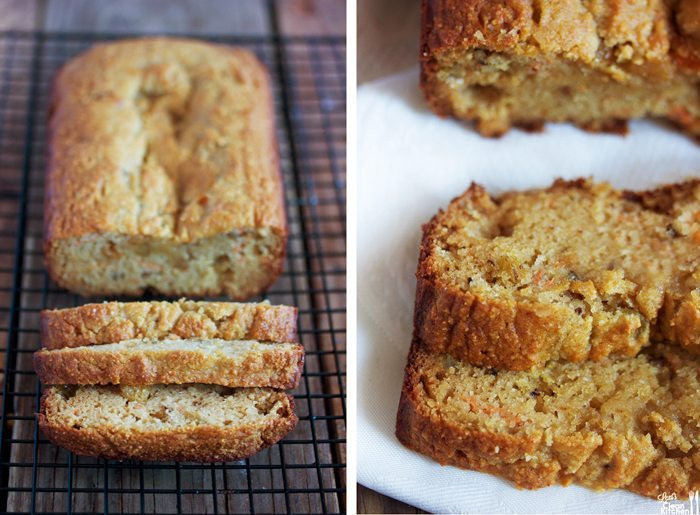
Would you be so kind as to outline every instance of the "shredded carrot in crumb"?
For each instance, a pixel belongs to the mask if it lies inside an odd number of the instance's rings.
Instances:
[[[554,288],[556,282],[554,277],[546,277],[543,271],[538,270],[532,275],[531,283],[535,286],[543,290],[548,290]]]
[[[700,229],[693,234],[692,238],[695,243],[700,243]]]
[[[542,272],[541,270],[537,270],[533,275],[531,281],[533,284],[538,285],[541,280]]]

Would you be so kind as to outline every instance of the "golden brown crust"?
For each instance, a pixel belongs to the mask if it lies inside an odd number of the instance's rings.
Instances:
[[[533,14],[533,8],[529,0],[511,0],[495,2],[487,0],[423,0],[422,5],[422,54],[424,58],[442,50],[449,50],[459,47],[485,46],[501,51],[513,48],[525,37]]]
[[[414,333],[428,351],[446,352],[457,358],[479,366],[525,370],[554,359],[577,362],[588,359],[600,360],[610,355],[634,356],[652,340],[665,339],[680,344],[690,352],[699,353],[700,304],[692,293],[674,291],[673,284],[663,285],[667,292],[656,308],[645,312],[639,299],[643,292],[655,292],[658,285],[636,284],[638,295],[635,306],[615,313],[613,318],[585,317],[572,306],[523,298],[518,299],[478,292],[445,276],[442,255],[454,242],[447,243],[446,234],[460,230],[453,227],[462,212],[478,211],[486,218],[496,218],[501,200],[491,198],[482,187],[473,184],[465,194],[454,199],[446,211],[440,211],[424,228],[417,274],[417,288],[414,319]],[[613,192],[621,201],[630,201],[630,212],[640,208],[668,215],[658,229],[663,235],[675,223],[674,218],[683,220],[694,215],[689,208],[687,213],[670,213],[682,202],[691,202],[697,194],[699,181],[690,181],[645,192]],[[566,196],[568,190],[580,190],[596,197],[598,187],[585,179],[572,181],[558,181],[543,194]],[[688,237],[690,252],[684,255],[685,263],[678,262],[676,266],[697,266],[695,236],[692,229]],[[585,284],[586,276],[571,281],[572,295],[579,295],[573,284]],[[508,263],[508,267],[527,267],[524,263]],[[611,193],[608,187],[602,190],[601,198]]]
[[[215,349],[189,348],[177,348],[181,341],[167,341],[165,346],[137,340],[141,345],[124,348],[131,342],[112,345],[108,352],[105,346],[97,346],[51,350],[39,350],[33,354],[34,368],[40,381],[46,385],[76,384],[81,385],[98,384],[102,385],[115,384],[141,386],[157,384],[181,384],[194,383],[213,384],[231,387],[267,387],[279,389],[296,389],[303,368],[304,348],[297,344],[261,344],[250,342],[251,347],[237,354],[228,355]],[[245,346],[249,342],[225,342],[225,346]]]
[[[441,382],[440,374],[449,375],[449,370],[438,372],[424,368],[425,354],[414,339],[409,354],[398,411],[395,435],[404,446],[428,456],[442,464],[496,474],[515,482],[519,487],[534,489],[561,483],[568,484],[575,481],[597,488],[623,487],[646,496],[655,497],[663,492],[687,498],[688,490],[700,488],[700,468],[692,464],[680,465],[692,458],[692,448],[688,457],[681,453],[673,458],[664,456],[653,446],[648,434],[640,438],[633,434],[603,433],[602,438],[594,432],[600,430],[593,422],[590,433],[581,427],[571,436],[555,434],[556,427],[521,431],[523,421],[514,413],[510,413],[505,402],[499,404],[500,395],[493,395],[496,401],[486,405],[473,400],[472,410],[485,416],[481,422],[462,422],[448,417],[441,407],[442,398],[434,398],[430,391],[435,382]],[[678,419],[692,425],[693,413],[678,413]],[[511,420],[506,429],[498,429],[497,420]],[[464,392],[453,391],[448,395],[467,396]]]
[[[118,342],[130,339],[160,339],[217,338],[227,340],[255,340],[267,342],[297,342],[297,308],[288,306],[250,303],[201,302],[181,300],[176,302],[132,302],[128,303],[112,302],[89,304],[73,308],[54,310],[42,310],[41,315],[41,342],[44,348],[51,349]]]
[[[298,419],[294,412],[294,400],[290,395],[282,394],[288,400],[275,419],[235,427],[200,426],[158,431],[131,431],[122,426],[105,426],[90,428],[77,428],[51,422],[47,412],[49,402],[46,391],[42,397],[40,411],[38,415],[39,426],[45,435],[55,444],[80,455],[120,460],[128,459],[163,461],[223,462],[244,459],[272,445],[281,439],[296,426]]]
[[[437,114],[476,121],[479,132],[486,136],[500,136],[512,127],[546,121],[570,121],[590,131],[624,132],[626,119],[648,116],[668,118],[696,136],[700,131],[700,113],[694,94],[700,69],[700,34],[696,0],[633,2],[617,0],[589,3],[571,0],[547,3],[530,0],[511,0],[495,2],[484,0],[423,0],[421,38],[421,87],[430,106]],[[502,83],[515,84],[515,91],[536,80],[541,70],[551,87],[542,98],[543,110],[519,109],[517,93],[507,102],[498,102],[498,97],[511,95],[509,87],[501,89],[498,78],[501,74],[507,77]],[[571,101],[572,91],[595,76],[601,90],[595,90],[587,84],[578,92],[588,96],[577,111],[555,107]],[[641,85],[640,97],[659,97],[643,104],[630,96],[637,85]],[[623,91],[628,93],[629,101],[610,102],[610,96],[622,97]],[[499,62],[491,68],[487,60],[495,55]],[[559,80],[561,75],[570,77],[569,82]],[[520,58],[529,65],[517,66]],[[545,97],[555,99],[547,105]],[[493,109],[487,107],[495,98]]]
[[[690,11],[693,7],[681,6],[672,11],[664,1],[658,0],[632,5],[624,0],[611,0],[587,5],[575,0],[567,0],[555,3],[536,2],[532,0],[510,0],[495,2],[484,0],[423,0],[422,44],[425,57],[440,52],[450,52],[458,49],[483,48],[499,52],[512,50],[532,55],[538,52],[562,58],[576,60],[600,66],[614,62],[636,61],[634,59],[661,60],[668,58],[671,34],[676,32],[672,19],[676,10],[680,22],[686,26],[686,32],[693,30],[695,18],[680,11]],[[605,47],[608,53],[600,52]],[[683,0],[691,3],[695,0]]]
[[[521,458],[526,454],[532,452],[537,444],[537,438],[525,440],[481,430],[466,431],[430,414],[422,401],[421,372],[417,358],[419,346],[414,342],[409,353],[399,405],[396,426],[396,436],[402,444],[411,449],[431,457],[443,465],[452,465],[501,475],[523,487],[533,489],[555,484],[561,467],[552,463],[533,466]]]
[[[414,331],[428,350],[435,352],[447,352],[458,358],[480,366],[525,370],[542,363],[557,348],[561,338],[558,330],[569,317],[565,311],[545,306],[481,298],[468,292],[463,292],[443,283],[438,279],[430,280],[430,272],[422,261],[419,267],[414,322]]]
[[[225,293],[235,298],[244,298],[265,289],[280,273],[287,233],[283,191],[275,133],[273,100],[266,70],[256,57],[247,50],[189,40],[166,38],[145,38],[98,45],[64,65],[54,82],[49,121],[49,152],[45,204],[45,253],[49,271],[58,284],[83,294],[138,294],[148,287],[163,293],[200,295]],[[80,282],[80,270],[72,268],[64,246],[90,249],[87,238],[98,235],[109,239],[128,238],[134,245],[144,245],[147,252],[167,254],[167,248],[194,245],[227,234],[259,234],[274,234],[272,246],[259,256],[261,275],[255,283],[235,287],[222,284],[197,288],[191,284],[182,287],[157,281],[115,286],[108,275]],[[134,252],[120,240],[98,251],[116,256],[121,252]],[[174,266],[168,273],[181,275],[188,268],[186,259],[183,271]],[[155,266],[141,259],[138,266],[143,269]]]
[[[274,138],[274,120],[271,94],[266,71],[258,59],[247,50],[189,40],[166,38],[145,38],[98,45],[66,64],[56,78],[51,105],[51,152],[48,177],[47,214],[48,241],[97,233],[117,232],[127,234],[170,237],[175,241],[190,241],[239,229],[254,227],[274,227],[284,231],[285,217],[281,200],[282,190]],[[128,162],[141,145],[153,145],[148,156],[160,159],[164,170],[152,177],[154,190],[143,190],[141,199],[112,166]],[[140,101],[153,103],[147,107],[181,117],[179,141],[168,141],[169,121],[159,117],[145,121],[154,124],[131,135],[146,106],[138,105]],[[183,156],[183,163],[169,163],[167,152],[187,149],[193,144],[191,151],[214,151],[213,155],[199,157],[195,154]],[[152,211],[163,225],[150,227],[154,219],[138,218],[139,201],[141,211]],[[175,167],[182,176],[169,177],[169,166]],[[177,181],[172,190],[167,187],[167,180]]]

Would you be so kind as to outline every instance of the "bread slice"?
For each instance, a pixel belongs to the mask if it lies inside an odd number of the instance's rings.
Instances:
[[[118,342],[123,340],[147,338],[162,339],[214,338],[228,340],[254,340],[274,342],[297,342],[297,308],[283,305],[271,305],[267,303],[199,302],[184,300],[173,302],[111,302],[88,304],[73,308],[48,310],[41,311],[41,344],[48,349]]]
[[[129,340],[117,343],[52,350],[40,350],[34,353],[34,368],[42,384],[118,384],[139,386],[157,384],[205,383],[234,387],[269,387],[283,389],[291,389],[297,386],[303,366],[304,350],[301,345],[290,343],[262,343],[254,341],[226,341],[219,339],[190,339],[186,340]]]
[[[534,489],[558,483],[567,484],[574,482],[596,489],[623,488],[651,497],[664,493],[686,499],[690,490],[700,487],[700,360],[678,347],[655,345],[634,358],[606,359],[599,363],[549,363],[543,368],[526,371],[497,371],[460,362],[446,354],[432,354],[414,343],[408,360],[396,426],[397,437],[406,446],[445,464],[497,474],[515,482],[520,487]]]
[[[42,396],[39,417],[40,428],[52,442],[77,454],[112,459],[168,460],[204,462],[233,461],[245,458],[278,441],[294,428],[298,420],[293,411],[294,405],[293,399],[285,393],[267,389],[235,389],[206,385],[158,385],[138,388],[111,386],[56,386],[47,388]]]
[[[614,190],[610,185],[582,179],[570,182],[558,180],[548,189],[509,193],[491,198],[482,187],[474,184],[461,196],[452,201],[446,211],[440,211],[424,228],[417,274],[417,291],[414,323],[416,337],[429,351],[450,353],[459,359],[481,366],[522,370],[558,359],[575,362],[603,359],[608,356],[634,356],[651,341],[666,340],[697,354],[700,348],[700,181],[691,181],[637,193]]]

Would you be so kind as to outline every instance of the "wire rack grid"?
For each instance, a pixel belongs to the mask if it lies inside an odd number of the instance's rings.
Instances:
[[[52,445],[40,432],[34,419],[42,389],[32,369],[32,352],[39,348],[38,319],[40,309],[67,307],[104,299],[83,299],[61,289],[49,280],[42,262],[42,211],[47,102],[52,77],[61,64],[97,42],[114,39],[115,35],[0,32],[0,358],[2,362],[2,400],[0,432],[0,513],[74,513],[94,512],[149,513],[240,513],[343,512],[345,503],[345,42],[341,37],[211,37],[216,42],[244,46],[254,51],[269,68],[276,100],[278,136],[290,234],[284,273],[264,297],[272,302],[299,306],[299,333],[307,354],[302,382],[294,394],[300,421],[296,429],[276,445],[242,462],[208,464],[107,461],[77,456]]]

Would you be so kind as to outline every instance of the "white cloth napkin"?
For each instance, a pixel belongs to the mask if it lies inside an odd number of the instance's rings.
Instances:
[[[412,70],[360,87],[358,94],[359,169],[358,190],[358,483],[431,512],[500,513],[662,513],[662,503],[623,491],[598,493],[579,486],[545,488],[537,491],[518,490],[511,483],[491,475],[442,466],[401,446],[394,436],[395,417],[411,335],[416,268],[421,225],[475,181],[496,194],[508,190],[548,186],[557,177],[593,176],[623,188],[642,189],[700,174],[700,146],[674,130],[649,121],[633,122],[628,136],[590,134],[566,124],[548,125],[543,134],[529,134],[515,129],[500,139],[483,139],[467,124],[438,118],[428,111],[418,87],[417,70]]]

